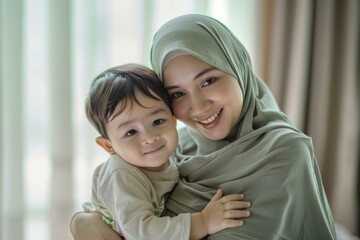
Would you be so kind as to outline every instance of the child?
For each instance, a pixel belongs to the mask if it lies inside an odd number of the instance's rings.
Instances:
[[[101,136],[96,139],[97,144],[111,154],[108,160],[95,169],[93,181],[92,201],[97,211],[101,212],[105,221],[121,236],[130,239],[198,239],[227,228],[240,226],[244,223],[239,219],[250,215],[248,210],[240,210],[251,205],[243,200],[243,195],[235,194],[223,197],[219,189],[210,202],[201,212],[193,213],[184,213],[174,217],[161,216],[164,212],[167,193],[171,191],[179,179],[179,174],[176,167],[173,153],[177,147],[178,139],[176,127],[176,121],[173,117],[170,108],[170,102],[166,91],[155,73],[143,66],[134,64],[128,64],[109,69],[99,75],[92,83],[86,103],[86,116]]]

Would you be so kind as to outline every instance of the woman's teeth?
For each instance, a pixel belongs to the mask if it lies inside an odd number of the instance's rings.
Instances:
[[[200,122],[204,124],[209,124],[213,122],[219,115],[220,111],[214,114],[214,115],[205,120],[201,121]]]

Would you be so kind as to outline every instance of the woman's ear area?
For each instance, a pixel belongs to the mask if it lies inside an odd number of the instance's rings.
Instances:
[[[109,140],[103,137],[99,136],[100,137],[97,137],[95,141],[96,141],[96,143],[100,146],[106,151],[110,154],[115,154],[115,152],[112,146],[112,145]]]

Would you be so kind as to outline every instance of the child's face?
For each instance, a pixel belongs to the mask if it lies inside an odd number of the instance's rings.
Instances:
[[[178,135],[175,121],[169,108],[164,102],[149,98],[137,92],[136,96],[142,106],[134,102],[128,101],[126,107],[123,112],[114,118],[110,117],[111,121],[107,125],[107,130],[110,142],[115,152],[130,164],[150,170],[155,171],[160,171],[164,169],[168,166],[168,160],[171,154],[175,151],[178,141]],[[120,101],[114,113],[116,114],[120,108],[122,103]]]

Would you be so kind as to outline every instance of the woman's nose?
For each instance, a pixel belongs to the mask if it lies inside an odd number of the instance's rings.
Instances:
[[[196,116],[200,116],[202,113],[206,112],[210,105],[208,99],[200,93],[195,93],[197,94],[193,94],[190,98],[190,109],[191,115]]]

